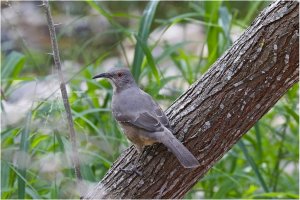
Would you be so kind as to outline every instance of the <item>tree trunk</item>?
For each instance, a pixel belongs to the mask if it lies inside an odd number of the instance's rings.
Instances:
[[[182,198],[191,187],[251,128],[285,93],[291,87],[298,82],[299,62],[299,27],[298,20],[299,16],[298,1],[279,1],[273,3],[261,13],[245,32],[221,58],[216,61],[209,71],[202,78],[196,82],[180,97],[174,103],[166,112],[173,128],[173,132],[198,159],[201,166],[195,169],[184,169],[173,155],[162,144],[156,144],[147,149],[144,153],[145,156],[140,160],[143,164],[140,169],[143,175],[123,173],[120,169],[131,165],[137,157],[136,150],[132,147],[128,148],[117,160],[100,183],[84,197],[86,198]]]

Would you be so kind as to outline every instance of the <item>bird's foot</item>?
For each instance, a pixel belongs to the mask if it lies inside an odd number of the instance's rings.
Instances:
[[[142,176],[142,172],[139,170],[138,169],[139,165],[137,166],[138,165],[133,165],[135,166],[123,168],[119,169],[125,173],[130,174],[136,173],[134,174],[136,174],[140,176]]]
[[[151,156],[151,157],[155,156],[156,151],[154,150],[157,148],[154,148],[158,145],[154,144],[151,146],[145,146],[141,155],[139,159],[143,160],[147,158],[145,157]]]

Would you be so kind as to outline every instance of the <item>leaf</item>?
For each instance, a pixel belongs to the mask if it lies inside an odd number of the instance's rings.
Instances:
[[[250,23],[253,19],[258,11],[259,7],[265,2],[262,1],[254,1],[250,4],[249,5],[249,6],[247,10],[246,16],[243,19],[243,24],[250,24]]]
[[[284,105],[284,108],[289,115],[293,117],[297,124],[299,124],[299,114],[297,113],[289,107],[286,105]]]
[[[10,171],[9,166],[6,161],[1,161],[1,198],[5,199],[8,195],[4,193],[8,193],[10,188],[9,184],[9,180],[10,176],[9,178],[10,173],[9,173]]]
[[[138,45],[136,46],[140,46],[142,48],[143,52],[146,56],[148,63],[154,76],[155,77],[158,84],[159,86],[160,82],[160,76],[155,63],[154,58],[153,58],[151,53],[149,49],[145,43],[139,37],[135,35],[136,41],[137,39],[137,43]]]
[[[24,64],[25,58],[26,57],[22,54],[14,51],[10,53],[6,59],[3,65],[1,76],[2,80],[4,79],[8,79],[10,77],[12,78],[18,75],[22,68]]]
[[[1,75],[1,82],[2,84],[5,83],[4,90],[5,91],[8,89],[12,82],[14,77],[15,78],[18,77],[19,74],[24,66],[25,60],[25,56],[22,54],[14,51],[10,53],[4,62]]]
[[[86,1],[89,5],[97,11],[99,12],[99,14],[103,15],[111,24],[117,27],[121,27],[121,25],[114,20],[111,14],[107,11],[99,4],[98,4],[94,1]]]
[[[25,197],[25,189],[26,187],[24,179],[26,179],[26,171],[27,171],[26,167],[22,166],[21,169],[19,164],[24,165],[24,163],[27,161],[23,160],[27,158],[24,158],[19,156],[18,159],[18,170],[21,176],[18,176],[18,198],[20,199],[24,199]],[[32,114],[31,110],[30,110],[27,115],[26,120],[26,124],[24,129],[21,134],[20,148],[20,152],[28,153],[29,139],[29,134],[31,123],[31,118]]]
[[[219,10],[219,14],[220,16],[219,20],[219,24],[223,32],[223,35],[219,35],[222,37],[219,37],[220,41],[219,42],[219,54],[221,55],[225,50],[229,48],[229,47],[232,43],[232,41],[230,35],[231,23],[232,17],[229,12],[227,8],[222,6]]]
[[[138,38],[145,43],[147,43],[148,38],[151,26],[157,6],[159,2],[154,0],[149,2],[145,10],[144,11],[143,16],[140,23],[140,26],[137,38]],[[132,68],[132,72],[135,79],[138,82],[141,72],[141,69],[144,56],[143,45],[136,45],[135,50],[134,58]]]
[[[179,48],[183,48],[184,46],[189,44],[193,42],[183,41],[185,42],[181,42],[173,45],[166,45],[165,49],[164,50],[160,56],[156,58],[156,63],[157,63],[164,59],[164,58],[168,58],[168,56],[169,56],[173,53],[177,51]]]
[[[59,130],[54,130],[54,134],[57,139],[61,153],[62,152],[66,151],[65,150],[63,141],[58,131]]]
[[[160,23],[165,26],[169,24],[175,24],[185,20],[187,20],[193,17],[196,17],[203,16],[199,13],[195,12],[191,12],[189,13],[185,13],[166,20],[159,19],[155,20],[155,22]]]
[[[263,155],[262,151],[263,153],[262,148],[263,150],[262,141],[260,127],[259,122],[258,122],[254,125],[254,129],[257,143],[257,150],[256,152],[258,156],[258,160],[261,161]]]
[[[269,192],[271,193],[266,193],[256,194],[248,198],[253,199],[270,199],[268,198],[275,199],[299,199],[299,195],[291,193],[285,192]]]
[[[31,143],[31,147],[32,149],[37,148],[37,147],[40,143],[41,142],[48,139],[49,137],[49,135],[40,135],[39,137],[35,137],[32,141]]]
[[[161,83],[159,84],[152,82],[149,83],[148,87],[147,92],[153,95],[157,99],[158,99],[159,91],[169,82],[175,79],[177,79],[181,77],[179,76],[168,76],[170,77],[165,77],[161,79]]]
[[[211,65],[219,56],[218,54],[219,50],[218,45],[215,44],[219,44],[219,36],[220,28],[218,27],[209,26],[205,26],[207,31],[206,32],[207,37],[208,57],[208,63],[206,64]],[[221,1],[215,1],[211,2],[204,2],[204,4],[206,15],[206,21],[207,21],[214,24],[218,24],[219,14],[219,9],[222,3]]]
[[[40,198],[39,194],[31,184],[31,183],[27,181],[27,180],[24,176],[23,177],[21,173],[19,173],[19,170],[15,169],[15,167],[11,164],[9,162],[9,165],[10,169],[11,169],[17,174],[18,178],[23,180],[24,182],[24,186],[25,184],[30,188],[31,188],[32,191],[36,193],[35,194],[36,199],[41,199],[41,196]]]
[[[88,124],[93,129],[98,133],[100,134],[103,139],[107,142],[108,142],[106,137],[105,136],[94,124],[94,123],[82,115],[79,115],[81,114],[77,112],[73,109],[72,108],[72,113],[74,117],[73,118],[76,125],[76,119],[80,118],[82,120]]]
[[[249,154],[245,145],[241,139],[238,143],[238,145],[242,150],[246,159],[252,168],[258,179],[265,192],[269,192],[269,190],[259,170],[256,164],[253,159]]]

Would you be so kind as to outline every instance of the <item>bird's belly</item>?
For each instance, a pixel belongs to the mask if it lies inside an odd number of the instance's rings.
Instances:
[[[121,123],[121,127],[122,127],[124,133],[130,141],[136,145],[137,145],[142,148],[143,147],[148,145],[152,145],[153,143],[158,142],[153,138],[150,137],[152,136],[147,134],[152,134],[142,129],[136,128],[131,126],[124,123]]]

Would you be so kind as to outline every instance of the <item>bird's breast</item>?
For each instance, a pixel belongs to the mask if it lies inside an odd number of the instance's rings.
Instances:
[[[139,147],[143,147],[145,146],[154,144],[156,141],[155,139],[150,136],[153,134],[150,134],[147,132],[143,130],[127,124],[125,123],[120,123],[120,124],[122,128],[124,133],[130,141],[136,145],[141,146]]]

